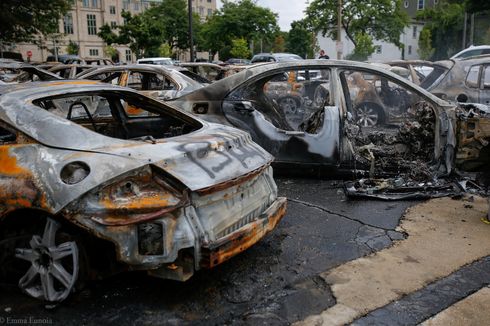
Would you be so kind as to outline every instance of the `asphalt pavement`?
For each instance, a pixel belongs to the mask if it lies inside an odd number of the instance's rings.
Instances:
[[[430,203],[402,201],[392,202],[369,200],[347,200],[343,194],[341,182],[329,180],[281,178],[277,180],[281,196],[288,196],[288,212],[275,230],[252,248],[212,270],[199,271],[192,279],[185,283],[156,279],[139,272],[120,274],[105,280],[92,283],[65,302],[56,306],[47,306],[20,293],[15,286],[0,284],[0,323],[23,321],[68,325],[94,325],[107,324],[128,325],[184,325],[188,324],[209,325],[250,325],[327,324],[328,320],[323,318],[340,307],[349,307],[348,298],[343,306],[339,305],[344,297],[350,298],[358,289],[337,291],[339,282],[356,282],[354,277],[347,279],[329,278],[337,272],[353,273],[357,270],[349,264],[360,266],[384,257],[378,255],[398,248],[409,239],[426,233],[423,228],[400,227],[401,219],[407,208],[426,204],[431,213]],[[459,260],[441,279],[452,276],[456,281],[438,285],[431,278],[407,290],[416,296],[405,304],[414,306],[426,298],[434,299],[434,291],[424,294],[423,290],[430,286],[453,286],[460,294],[422,311],[414,310],[415,319],[409,316],[402,320],[394,318],[401,312],[389,306],[409,297],[402,291],[386,302],[382,300],[373,308],[343,315],[347,321],[362,324],[371,321],[410,324],[416,324],[435,316],[457,302],[486,287],[490,280],[490,275],[482,272],[488,262],[483,250],[472,256],[472,261]],[[475,203],[465,202],[460,205],[474,206],[474,228],[480,227],[476,220],[483,209],[487,209],[486,202],[479,200]],[[426,224],[423,219],[409,218],[413,225],[425,225],[430,231],[433,226]],[[479,282],[463,282],[464,276],[477,273]],[[453,212],[460,212],[458,199]],[[490,231],[490,226],[481,222],[481,227]],[[396,289],[390,288],[391,293],[398,293]],[[426,243],[422,235],[419,242]],[[381,316],[386,319],[372,319]]]

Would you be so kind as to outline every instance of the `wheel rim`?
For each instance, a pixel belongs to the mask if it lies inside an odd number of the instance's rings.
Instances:
[[[35,298],[53,302],[61,301],[67,298],[71,292],[76,282],[79,270],[78,247],[75,241],[61,243],[60,245],[56,245],[55,241],[57,232],[60,228],[60,224],[48,217],[42,237],[34,234],[29,243],[30,248],[17,248],[15,256],[31,263],[31,265],[26,273],[19,281],[19,287],[26,293]]]
[[[379,116],[378,111],[368,106],[363,105],[365,106],[361,106],[356,109],[357,118],[357,122],[362,126],[367,127],[371,127],[377,125],[379,118]]]
[[[297,104],[295,100],[293,98],[287,97],[282,99],[281,98],[280,104],[279,104],[283,111],[287,114],[291,113],[295,113],[297,108]]]

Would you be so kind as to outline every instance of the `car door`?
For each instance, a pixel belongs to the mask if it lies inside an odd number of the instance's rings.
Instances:
[[[483,69],[481,76],[481,82],[479,98],[479,103],[490,105],[490,65],[486,65]]]
[[[340,117],[338,107],[334,106],[333,99],[331,95],[330,69],[314,68],[316,72],[320,71],[321,77],[313,80],[304,73],[314,69],[302,67],[289,67],[267,72],[232,91],[223,102],[223,111],[225,116],[233,125],[250,133],[254,141],[258,143],[275,157],[276,163],[290,163],[332,165],[337,165],[339,161],[339,124]]]

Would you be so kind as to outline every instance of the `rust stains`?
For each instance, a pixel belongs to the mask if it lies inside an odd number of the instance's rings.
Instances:
[[[24,168],[17,164],[17,159],[15,156],[11,156],[8,149],[12,146],[0,146],[0,175],[13,176],[25,174],[29,172]]]
[[[209,248],[203,248],[203,258],[200,264],[202,268],[212,268],[220,264],[252,246],[265,236],[268,233],[273,230],[285,214],[287,203],[286,198],[279,198],[269,210],[269,215],[261,219],[255,221],[247,225],[214,243]]]

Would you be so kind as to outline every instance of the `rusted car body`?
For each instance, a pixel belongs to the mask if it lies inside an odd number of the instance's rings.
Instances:
[[[458,107],[440,99],[407,80],[385,69],[368,64],[348,61],[306,60],[253,67],[170,102],[187,112],[192,112],[207,120],[235,126],[250,133],[252,138],[275,157],[276,172],[288,173],[368,175],[372,177],[379,176],[408,176],[399,184],[409,185],[413,181],[414,189],[450,174],[456,167],[477,168],[489,160],[488,146],[490,127],[487,113],[474,107]],[[311,88],[302,94],[301,106],[294,112],[284,110],[274,98],[268,94],[269,85],[285,74],[303,74],[304,79],[295,81]],[[308,78],[309,71],[319,72],[321,77]],[[367,119],[376,119],[377,123],[364,124]],[[370,112],[377,112],[373,118]],[[358,111],[363,106],[366,111]],[[320,96],[317,90],[322,90]]]
[[[44,81],[64,79],[55,74],[45,70],[32,65],[14,61],[4,60],[0,60],[0,80],[6,83],[21,83],[35,81]]]
[[[49,83],[38,83],[33,87],[18,85],[0,87],[0,238],[0,278],[19,282],[21,289],[31,296],[49,301],[63,301],[75,287],[77,281],[93,278],[120,270],[146,270],[151,276],[185,281],[201,268],[212,268],[253,245],[274,228],[286,212],[286,200],[278,196],[270,165],[273,157],[252,141],[248,133],[222,125],[207,123],[129,89],[88,81],[62,81]],[[150,111],[143,117],[126,115],[123,108],[127,105]]]
[[[96,80],[134,89],[145,95],[154,97],[165,100],[185,94],[202,87],[204,82],[208,81],[184,68],[173,66],[169,66],[142,64],[135,65],[115,66],[106,66],[86,73],[82,73],[77,76],[78,79]]]
[[[64,79],[76,79],[78,75],[84,72],[89,73],[87,72],[93,71],[98,68],[97,67],[97,66],[82,64],[59,64],[52,67],[47,70],[58,75]]]
[[[426,78],[430,81],[420,85],[430,92],[443,99],[450,101],[472,103],[490,104],[490,55],[487,55],[458,60],[451,60],[436,62],[440,65],[446,66],[446,69],[439,72],[435,71]]]

